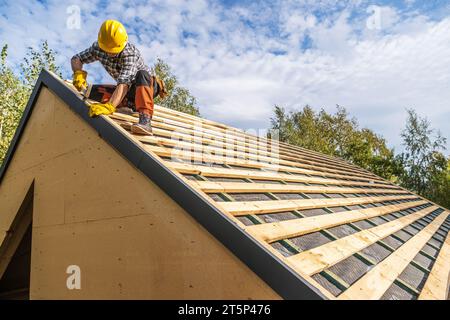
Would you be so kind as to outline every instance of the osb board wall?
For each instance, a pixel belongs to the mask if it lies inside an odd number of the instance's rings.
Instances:
[[[0,186],[0,202],[2,209],[0,219],[1,241],[34,178],[35,182],[30,299],[149,299],[159,298],[260,299],[279,299],[278,295],[224,247],[160,189],[131,165],[82,121],[51,92],[43,87],[9,168]],[[81,270],[81,290],[68,290],[66,286],[66,268],[70,265],[78,265]]]

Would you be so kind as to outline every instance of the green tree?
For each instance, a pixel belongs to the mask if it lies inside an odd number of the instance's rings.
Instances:
[[[45,69],[52,72],[56,74],[62,78],[62,75],[60,71],[60,67],[56,63],[56,58],[57,52],[50,48],[47,41],[45,41],[40,45],[39,50],[35,50],[31,47],[29,47],[25,57],[20,65],[21,73],[22,77],[21,78],[23,83],[27,89],[31,92],[42,69]]]
[[[21,80],[16,76],[11,68],[6,64],[7,54],[7,44],[2,48],[0,66],[0,163],[2,163],[8,149],[9,145],[21,116],[29,95]]]
[[[168,92],[168,96],[161,100],[158,96],[155,100],[155,103],[161,106],[173,109],[182,112],[197,116],[200,115],[198,107],[196,105],[196,98],[191,95],[188,89],[179,86],[178,81],[176,77],[172,72],[170,66],[161,59],[158,58],[156,63],[152,68],[152,72],[165,82],[166,89]]]
[[[412,190],[425,197],[440,204],[449,207],[450,195],[450,180],[449,161],[442,152],[445,150],[446,139],[437,131],[432,128],[430,123],[426,118],[422,118],[413,110],[409,108],[407,123],[401,135],[405,149],[398,157],[404,170],[400,176],[401,185],[408,189]]]
[[[316,113],[310,106],[305,106],[302,110],[288,113],[282,108],[275,105],[274,116],[271,120],[273,129],[277,130],[281,141],[296,145],[325,154],[342,158],[388,179],[395,180],[397,172],[399,171],[398,164],[394,156],[393,150],[388,148],[384,139],[367,128],[360,129],[356,119],[350,117],[345,108],[338,106],[336,113],[332,114],[328,113],[323,109]]]
[[[34,50],[33,48],[29,48],[26,56],[20,66],[21,72],[21,76],[15,74],[13,69],[7,65],[7,55],[8,57],[7,45],[3,46],[1,53],[0,68],[0,164],[2,163],[28,100],[37,78],[43,67],[60,75],[59,70],[55,63],[55,58],[56,52],[50,49],[47,42],[43,42],[38,50]]]
[[[424,194],[424,196],[433,201],[445,207],[450,209],[450,157],[446,160],[443,154],[438,153],[434,156],[437,158],[436,161],[439,164],[432,169],[429,187]]]

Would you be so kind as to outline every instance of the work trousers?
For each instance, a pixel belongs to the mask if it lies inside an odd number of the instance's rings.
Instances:
[[[153,115],[154,105],[154,98],[158,93],[159,89],[154,77],[150,75],[147,71],[141,70],[136,73],[135,79],[130,87],[125,97],[117,108],[128,107],[136,111],[144,113],[151,116]],[[105,103],[109,101],[117,85],[93,85],[89,93],[88,98],[102,103]]]

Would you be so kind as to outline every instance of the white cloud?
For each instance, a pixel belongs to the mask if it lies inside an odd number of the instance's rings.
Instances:
[[[66,5],[54,0],[45,6],[38,2],[18,0],[5,5],[0,5],[0,39],[10,45],[10,54],[14,62],[23,57],[27,46],[36,46],[42,39],[48,39],[51,46],[60,52],[59,62],[66,65],[66,76],[70,75],[68,59],[76,52],[86,47],[94,41],[101,21],[107,18],[116,18],[125,22],[129,30],[131,40],[137,43],[150,65],[158,56],[170,63],[180,80],[198,99],[202,114],[206,117],[240,127],[261,128],[269,126],[273,105],[278,104],[293,109],[308,104],[333,110],[336,104],[344,105],[365,125],[384,135],[393,145],[399,146],[399,133],[406,116],[405,108],[414,107],[421,115],[427,115],[435,127],[440,128],[445,136],[449,138],[450,100],[450,17],[435,21],[412,9],[413,2],[401,10],[390,6],[381,7],[382,28],[378,30],[367,30],[366,19],[371,15],[366,10],[371,3],[367,1],[338,1],[330,0],[314,1],[310,0],[269,2],[260,1],[226,7],[213,0],[177,1],[113,1],[105,8],[99,8],[95,2],[82,0],[78,1],[82,14],[82,30],[70,30],[66,28]],[[91,80],[111,82],[99,65],[87,67]],[[305,51],[300,47],[307,34],[312,47]],[[192,35],[189,39],[183,39],[183,30]]]

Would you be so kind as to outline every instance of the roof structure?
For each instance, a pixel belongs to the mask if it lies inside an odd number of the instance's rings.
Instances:
[[[427,200],[346,161],[294,146],[259,137],[225,125],[165,108],[156,106],[152,124],[154,136],[135,136],[127,129],[138,120],[134,117],[121,114],[89,118],[83,97],[67,84],[48,72],[43,70],[37,84],[1,171],[0,178],[5,174],[42,86],[47,87],[86,122],[119,153],[159,187],[282,297],[288,299],[447,299],[449,292],[450,254],[450,222],[449,211]]]

